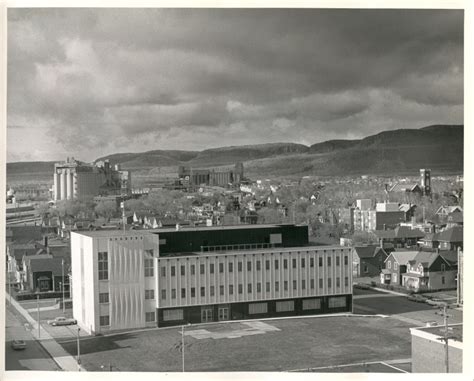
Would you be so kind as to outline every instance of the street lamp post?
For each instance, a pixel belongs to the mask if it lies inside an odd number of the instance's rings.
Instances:
[[[184,324],[181,328],[182,344],[182,372],[185,372],[185,350],[184,333]]]
[[[38,339],[40,339],[40,326],[41,328],[40,321],[40,307],[39,300],[40,298],[38,293],[37,295],[37,314],[38,330]]]
[[[80,327],[78,327],[77,330],[77,358],[78,370],[81,371],[81,365],[80,367],[81,362],[80,357]]]

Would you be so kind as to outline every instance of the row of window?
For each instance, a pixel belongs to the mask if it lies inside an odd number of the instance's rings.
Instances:
[[[170,268],[170,276],[176,276],[177,271],[176,266],[172,265]],[[186,276],[186,265],[180,265],[180,276]],[[215,264],[211,263],[209,265],[209,274],[215,274]],[[256,272],[261,270],[263,261],[257,260],[256,263]],[[243,272],[243,262],[239,261],[237,264],[237,272]],[[196,266],[192,263],[190,266],[190,275],[195,275],[196,271]],[[274,259],[274,266],[275,270],[278,270],[280,266],[280,259]],[[228,272],[234,272],[234,262],[228,262]],[[166,277],[167,271],[167,267],[163,266],[161,268],[161,277]],[[224,263],[218,263],[218,269],[219,273],[224,273]],[[283,268],[288,270],[289,261],[288,259],[283,259]],[[270,260],[265,260],[265,269],[270,271],[271,262]],[[205,264],[200,264],[200,274],[205,274],[206,267]],[[294,258],[292,260],[292,268],[297,268],[298,259]],[[327,256],[326,261],[327,266],[332,266],[332,258]],[[301,268],[306,268],[306,258],[301,258]],[[252,271],[252,261],[247,261],[247,271]],[[314,258],[309,258],[309,266],[314,268]],[[340,256],[335,257],[336,266],[340,266]],[[323,258],[319,257],[318,263],[319,267],[323,267]],[[344,265],[348,265],[348,256],[344,256]]]
[[[107,292],[105,293],[99,293],[99,303],[103,304],[105,303],[109,303],[109,293]],[[148,290],[145,290],[145,299],[148,300],[154,300],[155,298],[154,290],[152,289]]]
[[[252,315],[268,313],[268,302],[260,302],[258,303],[250,303],[248,306],[249,315]],[[163,320],[166,321],[183,320],[183,309],[174,309],[172,310],[163,310]],[[288,301],[277,301],[275,304],[275,308],[276,312],[289,312],[295,310],[295,305],[293,299]],[[315,298],[311,299],[304,299],[302,302],[302,310],[314,310],[321,309],[321,299]],[[347,306],[347,300],[345,296],[341,296],[337,297],[328,297],[328,308],[339,308]]]
[[[98,252],[98,280],[108,280],[108,252]],[[144,261],[144,265],[145,277],[154,277],[154,269],[153,250],[145,250],[146,257]]]
[[[209,288],[209,296],[215,296],[216,287],[211,285]],[[276,281],[274,285],[274,292],[280,292],[280,282]],[[247,293],[253,293],[253,283],[247,283]],[[190,297],[196,297],[196,287],[190,287]],[[206,287],[200,287],[200,297],[206,297]],[[171,299],[177,299],[177,289],[171,289]],[[262,292],[262,283],[258,282],[256,284],[256,292],[258,293]],[[283,291],[288,291],[289,287],[289,281],[283,281]],[[225,293],[225,289],[224,285],[219,285],[219,293],[222,297]],[[166,301],[167,295],[167,290],[161,290],[161,299]],[[228,287],[229,295],[234,295],[234,285],[230,284]],[[181,288],[181,298],[186,298],[187,288]],[[266,282],[265,287],[265,292],[270,292],[271,284],[270,282]],[[307,286],[306,280],[301,280],[301,289],[305,290]],[[327,287],[332,289],[332,278],[327,278]],[[243,284],[238,284],[238,294],[243,294]],[[315,280],[311,278],[309,288],[314,289],[315,287]],[[349,277],[344,277],[344,286],[348,288],[349,282]],[[293,290],[297,290],[298,284],[296,280],[293,280],[292,285]],[[319,288],[323,288],[324,284],[324,280],[320,277],[319,282]],[[336,287],[341,287],[341,282],[339,277],[336,278]]]
[[[101,327],[111,326],[110,325],[110,316],[108,315],[103,315],[99,317],[99,323]],[[155,322],[156,320],[156,315],[154,311],[152,312],[146,312],[145,315],[145,322]]]

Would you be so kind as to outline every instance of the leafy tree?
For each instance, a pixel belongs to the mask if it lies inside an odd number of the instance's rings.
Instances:
[[[95,212],[98,216],[103,217],[108,220],[116,214],[117,210],[117,205],[115,201],[102,201],[97,204],[95,208]]]

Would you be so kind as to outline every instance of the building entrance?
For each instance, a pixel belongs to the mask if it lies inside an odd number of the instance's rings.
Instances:
[[[229,307],[225,306],[227,307],[219,307],[218,310],[218,320],[221,321],[225,320],[229,320]]]
[[[211,308],[203,308],[201,311],[201,322],[212,322],[213,320],[213,309]]]

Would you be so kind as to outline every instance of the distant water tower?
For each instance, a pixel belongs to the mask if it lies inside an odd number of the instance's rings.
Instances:
[[[428,196],[432,195],[431,194],[431,170],[429,169],[420,169],[421,185],[421,189],[423,193],[423,195]]]

